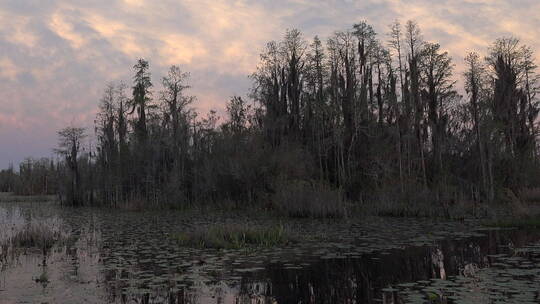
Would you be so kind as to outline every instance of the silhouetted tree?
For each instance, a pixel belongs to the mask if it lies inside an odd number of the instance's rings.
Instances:
[[[55,152],[63,156],[68,170],[68,182],[65,186],[66,188],[64,194],[66,195],[62,199],[63,202],[76,206],[84,204],[81,183],[81,177],[79,169],[79,164],[82,141],[86,136],[84,128],[70,126],[58,131],[59,140],[58,143],[58,148],[55,149]]]

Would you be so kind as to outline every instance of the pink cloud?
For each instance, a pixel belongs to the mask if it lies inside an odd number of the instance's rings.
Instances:
[[[463,69],[462,58],[466,52],[473,50],[483,52],[495,38],[514,32],[536,50],[540,50],[539,20],[540,2],[533,0],[521,0],[519,6],[510,1],[465,0],[447,1],[415,0],[409,1],[387,0],[345,1],[284,0],[264,1],[242,0],[162,0],[70,1],[52,0],[45,4],[25,5],[22,0],[0,3],[0,116],[0,167],[5,167],[9,161],[19,161],[25,154],[34,155],[54,146],[57,129],[72,122],[91,128],[100,96],[106,82],[123,80],[129,83],[132,74],[131,67],[139,56],[150,60],[155,90],[159,90],[160,79],[171,64],[180,64],[183,70],[191,72],[192,95],[198,95],[198,102],[194,106],[204,113],[212,108],[223,109],[225,102],[234,94],[246,94],[249,87],[247,76],[255,70],[260,52],[268,40],[280,39],[286,28],[300,28],[308,39],[317,34],[323,39],[334,31],[347,29],[354,23],[364,19],[373,24],[381,40],[386,40],[387,25],[397,18],[402,20],[415,19],[423,29],[425,40],[437,42],[454,57],[457,78]],[[4,146],[12,145],[22,149],[21,153],[5,152]]]

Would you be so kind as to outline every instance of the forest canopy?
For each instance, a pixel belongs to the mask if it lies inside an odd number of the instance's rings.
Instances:
[[[439,43],[425,40],[416,21],[393,22],[385,33],[379,34],[367,22],[363,21],[322,40],[318,37],[307,39],[298,29],[287,30],[281,39],[266,44],[254,73],[250,77],[253,85],[248,97],[232,96],[226,104],[226,117],[220,119],[214,110],[201,117],[192,107],[197,98],[189,94],[189,73],[176,66],[170,67],[167,75],[159,80],[151,78],[148,60],[139,59],[133,67],[133,77],[129,82],[109,83],[104,90],[95,122],[96,148],[81,151],[80,143],[86,132],[72,126],[59,132],[59,148],[63,161],[50,169],[58,173],[58,191],[66,204],[133,205],[186,207],[201,204],[229,204],[235,207],[258,205],[283,211],[292,216],[339,216],[347,203],[399,202],[404,207],[395,212],[417,214],[422,210],[446,210],[452,203],[496,202],[508,191],[516,193],[539,185],[537,135],[538,100],[536,96],[539,86],[533,50],[515,37],[503,37],[493,42],[485,55],[472,51],[464,57],[465,73],[456,75],[454,59]],[[1,186],[7,190],[7,178],[2,178]],[[465,87],[457,88],[459,78]]]

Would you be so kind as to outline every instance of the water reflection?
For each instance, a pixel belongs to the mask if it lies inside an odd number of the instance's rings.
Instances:
[[[431,282],[452,282],[460,286],[471,283],[451,281],[458,275],[471,277],[476,276],[484,269],[492,269],[497,266],[493,256],[504,256],[515,253],[511,249],[539,242],[539,233],[524,231],[485,231],[481,234],[470,232],[470,227],[444,223],[401,221],[390,219],[341,223],[320,223],[294,222],[300,232],[315,234],[325,232],[333,242],[312,240],[288,247],[253,251],[201,250],[181,247],[168,235],[176,231],[183,231],[195,225],[204,225],[212,221],[207,218],[196,219],[159,213],[150,214],[109,212],[93,209],[73,209],[59,208],[52,204],[19,204],[0,204],[5,209],[20,208],[19,214],[36,219],[45,219],[56,215],[69,227],[70,241],[52,248],[44,254],[39,250],[20,250],[0,272],[0,303],[36,302],[59,303],[206,303],[378,303],[423,303],[431,296],[429,287],[441,290],[440,286],[433,287]],[[538,264],[535,253],[529,253],[523,258]],[[439,298],[451,303],[452,299],[445,294]],[[533,274],[532,280],[539,279]],[[388,221],[391,225],[383,226]]]
[[[512,243],[521,245],[538,241],[538,234],[524,231],[486,231],[487,237],[478,237],[466,240],[437,242],[436,246],[411,247],[401,250],[393,250],[382,253],[367,254],[358,258],[331,259],[319,261],[301,270],[288,270],[280,265],[273,265],[268,268],[266,274],[270,279],[273,292],[278,303],[378,303],[384,298],[387,303],[392,303],[395,298],[394,291],[390,286],[396,286],[402,283],[422,281],[427,282],[435,278],[440,279],[461,274],[471,265],[481,268],[490,266],[488,256],[508,253],[508,248],[505,244]]]

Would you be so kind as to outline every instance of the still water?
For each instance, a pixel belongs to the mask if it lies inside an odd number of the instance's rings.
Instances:
[[[248,222],[252,225],[271,225],[280,220],[259,215],[241,216],[171,212],[126,212],[87,208],[78,209],[64,208],[49,202],[4,203],[0,207],[0,240],[31,221],[49,222],[61,227],[67,238],[46,251],[36,248],[12,250],[0,260],[0,303],[299,303],[540,303],[540,233],[533,231],[476,229],[480,226],[474,222],[441,222],[413,219],[369,218],[353,218],[337,221],[289,220],[280,223],[295,235],[296,242],[282,247],[241,250],[198,249],[182,247],[171,235],[220,223]]]

